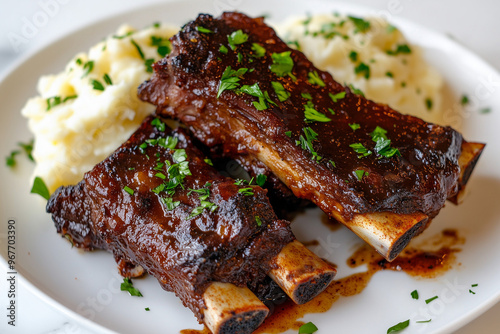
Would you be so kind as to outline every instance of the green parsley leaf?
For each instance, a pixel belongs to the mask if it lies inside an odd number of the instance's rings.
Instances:
[[[302,95],[301,96],[306,99],[311,100],[312,100],[312,97],[310,93],[304,92],[300,94]]]
[[[151,73],[153,73],[153,70],[152,65],[153,65],[155,61],[154,58],[149,58],[145,60],[144,63],[146,70],[146,72]]]
[[[388,77],[393,78],[394,78],[394,76],[392,72],[388,71],[388,73],[387,71],[385,75]]]
[[[91,85],[92,85],[94,90],[104,91],[105,89],[105,87],[97,80],[93,79],[92,81],[91,79]]]
[[[263,110],[267,109],[270,104],[276,105],[270,98],[267,92],[262,92],[257,82],[251,86],[247,85],[242,86],[238,91],[244,93],[248,94],[252,96],[260,98],[259,99],[259,101],[253,101],[254,106],[259,110]]]
[[[38,194],[47,200],[49,200],[50,196],[49,190],[48,189],[43,179],[37,176],[34,180],[32,188],[30,192],[31,193]]]
[[[491,112],[491,108],[482,108],[479,112],[482,114],[486,114]]]
[[[165,204],[167,211],[169,211],[173,210],[181,204],[180,201],[172,201],[174,200],[170,197],[164,197],[166,198],[162,198],[162,203]]]
[[[146,311],[150,311],[150,308],[148,307],[145,308]]]
[[[355,74],[359,74],[363,75],[366,79],[369,79],[370,75],[370,67],[364,63],[362,62],[357,66],[354,68]]]
[[[427,110],[431,110],[433,105],[433,103],[431,99],[429,98],[428,97],[425,101],[426,106]]]
[[[368,176],[369,174],[370,173],[362,169],[357,169],[359,170],[355,170],[355,174],[359,181],[361,181],[364,176]]]
[[[272,81],[271,84],[280,102],[283,102],[286,101],[290,96],[292,94],[285,90],[284,86],[279,82],[275,81]]]
[[[82,76],[81,78],[83,78],[87,76],[93,69],[94,67],[94,61],[87,61],[83,66],[83,70],[87,70]]]
[[[248,71],[248,68],[241,68],[237,70],[233,70],[232,71],[231,66],[228,66],[223,73],[220,81],[219,88],[217,95],[217,99],[221,95],[223,91],[228,90],[232,90],[240,86],[239,82],[244,74]]]
[[[465,95],[462,95],[461,101],[461,105],[464,106],[468,104],[469,104],[470,101],[469,100],[468,96],[464,94]]]
[[[391,327],[387,330],[387,334],[400,331],[408,327],[410,323],[410,322],[409,318],[408,320],[399,323]]]
[[[430,319],[426,320],[416,321],[416,323],[427,323],[431,322],[432,319]]]
[[[21,153],[20,151],[14,150],[16,151],[12,151],[9,156],[6,157],[6,165],[9,167],[14,167],[16,164],[15,156]]]
[[[197,26],[196,29],[198,32],[203,33],[213,33],[215,32],[211,30],[202,26]]]
[[[385,52],[389,55],[407,54],[410,54],[411,52],[411,51],[410,47],[406,44],[400,44],[399,46],[398,44],[396,50],[389,50]]]
[[[270,66],[270,70],[274,73],[279,77],[283,77],[289,75],[295,82],[296,78],[292,73],[292,71],[294,64],[293,60],[291,57],[291,51],[286,51],[281,53],[273,53],[271,57],[272,57],[273,64]]]
[[[112,81],[108,74],[106,72],[103,77],[104,82],[109,85],[113,85]]]
[[[304,105],[304,111],[305,121],[309,123],[317,121],[320,122],[329,122],[332,120],[322,113],[318,112],[314,107],[314,106],[311,101],[307,101],[309,102]]]
[[[145,60],[145,57],[143,52],[140,46],[132,39],[130,39],[131,43],[133,44],[137,51],[141,59]]]
[[[260,58],[266,55],[266,50],[264,47],[257,43],[252,43],[252,45],[251,49],[254,53],[251,55],[256,58]]]
[[[246,196],[252,196],[254,195],[253,188],[249,187],[245,188],[240,188],[238,191],[238,193],[241,193]]]
[[[363,33],[367,32],[370,28],[370,22],[365,20],[364,19],[352,16],[348,16],[348,18],[352,21],[355,26],[355,30],[354,33],[358,33],[359,32]]]
[[[350,126],[353,131],[355,131],[360,128],[360,124],[354,123],[350,124],[347,124]]]
[[[186,218],[189,219],[201,214],[202,213],[204,209],[208,209],[210,212],[214,212],[218,207],[217,205],[208,201],[201,200],[200,205],[192,210],[191,214]]]
[[[415,290],[411,292],[411,297],[416,300],[420,299],[419,298],[419,295],[417,290]]]
[[[160,178],[161,179],[165,180],[166,178],[165,174],[164,174],[160,172],[159,172],[155,174],[155,176]]]
[[[286,130],[285,135],[291,138],[292,131],[291,133],[291,131],[287,131]]]
[[[319,161],[322,159],[314,149],[312,142],[317,139],[318,133],[316,133],[313,129],[309,127],[308,127],[303,128],[303,129],[305,136],[305,137],[301,135],[300,136],[298,141],[296,141],[296,145],[300,145],[303,150],[306,150],[310,152],[313,156],[313,160]]]
[[[435,296],[430,298],[424,301],[426,302],[424,303],[428,304],[436,299],[438,299],[438,296]]]
[[[323,87],[326,85],[317,72],[318,71],[308,72],[308,81],[312,84],[316,84],[321,87]]]
[[[69,100],[75,99],[79,96],[77,95],[73,95],[65,97],[62,101],[63,103]]]
[[[477,287],[479,285],[477,284],[472,284],[471,287]]]
[[[352,62],[357,62],[358,60],[358,54],[357,52],[353,50],[353,52],[352,50],[349,54],[349,57]]]
[[[170,41],[166,38],[161,37],[157,36],[151,36],[150,46],[156,46],[157,48],[157,53],[162,57],[164,57],[171,52],[171,45]]]
[[[135,32],[134,31],[130,31],[128,32],[123,35],[117,35],[111,36],[115,39],[122,39],[131,35]]]
[[[335,103],[339,100],[344,98],[346,94],[346,92],[344,91],[342,92],[340,92],[336,94],[329,93],[329,97],[331,98],[334,103]]]
[[[309,322],[303,325],[299,328],[299,334],[310,334],[314,333],[319,330],[318,329],[312,322]]]
[[[227,36],[229,45],[233,51],[236,47],[236,45],[242,44],[246,42],[248,39],[248,34],[244,33],[241,29],[236,31],[235,31],[230,35]]]
[[[349,145],[355,152],[359,154],[358,157],[359,158],[365,157],[373,153],[370,150],[366,149],[362,143],[355,143],[350,145]]]
[[[257,226],[261,227],[260,226],[262,225],[262,221],[260,217],[258,216],[256,216],[254,217],[257,224]]]
[[[134,190],[127,186],[124,186],[123,190],[129,194],[132,195],[134,195]]]
[[[131,279],[127,277],[126,276],[123,280],[123,281],[120,286],[120,290],[130,292],[128,293],[132,296],[144,297],[143,296],[139,290],[134,287]]]
[[[470,289],[469,288],[469,293],[473,294],[477,294],[475,292]]]
[[[77,65],[82,65],[82,61],[81,58],[77,58],[75,62],[76,62]]]
[[[263,174],[258,174],[256,178],[256,184],[260,186],[261,187],[263,187],[267,179],[267,176]]]
[[[222,45],[220,45],[219,49],[219,53],[220,52],[224,54],[227,54],[228,52],[228,48],[226,46]]]
[[[166,124],[163,122],[158,118],[154,118],[151,122],[151,126],[152,125],[157,129],[162,132],[164,132],[166,128]],[[174,146],[175,148],[175,145]]]
[[[355,87],[351,84],[349,86],[354,94],[360,95],[364,97],[365,96],[363,92],[359,89]]]
[[[212,166],[213,166],[213,161],[212,163],[211,159],[207,158],[203,160],[205,161],[204,162],[209,165]]]
[[[61,97],[59,96],[54,96],[46,99],[47,106],[46,111],[48,111],[52,108],[60,104],[61,102]]]
[[[390,146],[391,142],[386,135],[387,131],[381,127],[377,126],[374,131],[370,134],[373,140],[376,144],[374,149],[376,153],[377,153],[384,157],[389,158],[395,155],[402,156],[398,149],[394,148]]]

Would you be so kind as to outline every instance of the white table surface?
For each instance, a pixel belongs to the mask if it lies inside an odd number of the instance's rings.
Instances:
[[[60,0],[14,1],[0,0],[0,79],[13,66],[24,57],[62,36],[100,18],[113,14],[129,10],[145,4],[158,3],[160,0],[144,0],[140,2],[131,0]],[[472,1],[440,0],[352,0],[348,2],[369,6],[383,13],[390,13],[396,17],[403,17],[439,32],[450,35],[457,41],[477,54],[500,71],[500,20],[498,16],[500,12],[500,0],[478,0]],[[5,316],[0,321],[0,333],[26,333],[33,334],[42,333],[61,334],[65,333],[80,334],[98,334],[89,332],[47,304],[27,289],[21,282],[18,288],[18,327],[7,326]],[[486,333],[500,333],[500,303],[457,332],[459,334]],[[29,20],[44,8],[51,10],[53,14],[48,21],[23,43],[14,47],[8,37],[9,33],[21,34],[21,30],[25,20]],[[0,308],[4,311],[8,302],[3,283],[0,293]]]

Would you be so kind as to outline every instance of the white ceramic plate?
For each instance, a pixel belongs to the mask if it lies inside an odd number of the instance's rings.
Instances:
[[[436,279],[417,280],[400,272],[378,272],[360,295],[338,300],[326,314],[307,314],[305,321],[313,321],[320,329],[319,333],[383,333],[392,325],[411,317],[412,323],[405,333],[424,333],[450,332],[462,326],[486,310],[500,299],[500,268],[497,263],[500,256],[500,192],[500,151],[498,136],[500,97],[497,93],[500,82],[500,75],[480,59],[447,38],[405,21],[392,20],[413,43],[423,46],[427,58],[443,75],[456,96],[466,93],[472,102],[464,115],[448,110],[446,121],[455,124],[467,139],[489,143],[468,186],[470,193],[464,204],[456,207],[449,203],[420,239],[428,238],[447,228],[456,228],[467,240],[458,256],[459,266]],[[93,331],[128,333],[176,333],[185,328],[200,328],[189,310],[185,309],[174,295],[163,291],[152,277],[133,281],[145,298],[136,298],[119,291],[120,281],[112,255],[104,252],[84,253],[73,248],[56,233],[50,218],[44,211],[45,201],[38,196],[29,195],[31,164],[21,159],[13,172],[2,164],[1,173],[3,195],[0,204],[3,223],[12,218],[16,223],[16,267],[26,285],[41,298]],[[181,25],[202,12],[217,14],[222,10],[237,10],[253,15],[270,14],[270,21],[279,22],[291,15],[335,11],[361,15],[371,14],[371,10],[332,2],[310,1],[287,1],[286,5],[276,0],[245,1],[241,0],[217,1],[192,0],[148,7],[101,21],[75,32],[43,49],[19,64],[0,82],[0,100],[2,104],[0,141],[2,157],[8,155],[18,142],[32,137],[19,113],[27,98],[34,95],[38,76],[59,72],[75,53],[86,50],[125,21],[140,28],[157,20]],[[293,227],[300,240],[318,240],[327,246],[318,250],[339,266],[339,278],[353,273],[344,261],[361,242],[345,228],[332,233],[319,222],[319,212],[313,210],[298,218]],[[408,294],[416,288],[423,297],[438,295],[439,299],[429,305],[411,299]],[[6,266],[6,224],[2,224],[1,266]],[[472,283],[479,283],[474,295],[467,291]],[[416,324],[412,321],[433,318],[429,324]],[[485,114],[478,113],[482,107],[490,107],[492,112]]]

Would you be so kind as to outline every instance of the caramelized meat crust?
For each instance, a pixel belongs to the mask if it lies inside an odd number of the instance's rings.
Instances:
[[[446,199],[456,195],[460,170],[457,161],[461,152],[462,136],[454,129],[424,122],[420,119],[399,113],[387,106],[369,100],[336,82],[331,75],[316,68],[301,52],[289,48],[261,18],[253,19],[241,13],[225,13],[217,19],[204,14],[184,26],[179,33],[171,38],[172,53],[154,65],[155,75],[138,89],[140,98],[156,105],[158,114],[178,119],[189,127],[200,141],[209,146],[222,145],[225,155],[232,158],[247,155],[262,162],[300,198],[310,200],[328,213],[334,212],[348,221],[356,213],[390,212],[401,214],[423,213],[431,217],[435,216],[443,206]],[[242,71],[232,76],[237,86],[221,91],[224,73],[229,74],[229,69]],[[385,154],[377,140],[377,128],[385,139]],[[278,96],[277,83],[281,84],[288,96]],[[243,43],[235,43],[233,37],[246,33]],[[262,94],[242,88],[257,85]],[[386,153],[389,149],[398,150],[391,157]],[[207,28],[211,33],[201,32],[197,27]]]
[[[59,233],[70,236],[76,246],[86,249],[101,248],[111,251],[122,268],[132,265],[138,265],[157,278],[164,290],[173,291],[202,321],[204,305],[202,295],[209,284],[214,281],[231,283],[256,290],[271,269],[268,263],[294,238],[287,221],[278,219],[271,208],[265,190],[257,186],[236,185],[234,180],[222,176],[212,167],[205,162],[202,154],[192,143],[188,134],[182,129],[173,130],[152,124],[153,118],[147,118],[136,133],[110,156],[85,175],[84,180],[75,186],[61,187],[49,200],[47,210],[52,216]],[[184,179],[169,193],[178,167],[185,172]],[[189,173],[181,162],[187,161]],[[169,138],[177,141],[174,149]]]

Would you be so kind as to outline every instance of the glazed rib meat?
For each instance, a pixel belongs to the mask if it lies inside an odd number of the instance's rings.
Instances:
[[[329,73],[318,70],[301,52],[289,48],[261,18],[253,19],[241,13],[224,13],[218,19],[204,14],[186,25],[172,40],[172,53],[154,65],[155,75],[139,88],[139,97],[156,105],[158,114],[178,119],[189,127],[200,141],[209,146],[222,145],[225,154],[230,157],[246,155],[263,163],[300,198],[310,200],[331,216],[344,223],[354,231],[373,244],[391,234],[396,235],[386,250],[377,249],[389,259],[394,258],[413,236],[421,231],[443,206],[447,198],[454,197],[459,188],[460,167],[458,163],[464,141],[460,133],[451,128],[435,125],[414,117],[400,114],[389,107],[366,99],[359,93],[336,82]],[[373,238],[362,234],[377,234]]]
[[[59,233],[69,237],[77,247],[88,249],[106,249],[113,253],[124,276],[138,276],[142,268],[157,279],[165,290],[174,292],[195,314],[201,322],[206,306],[202,297],[205,290],[213,282],[231,283],[237,286],[255,289],[262,283],[271,269],[271,260],[294,238],[287,221],[277,219],[268,202],[265,190],[257,186],[236,185],[234,180],[222,176],[204,160],[204,156],[192,143],[186,132],[181,129],[171,130],[158,118],[148,118],[131,138],[108,158],[94,167],[78,185],[60,188],[51,198],[46,209],[52,216]]]

